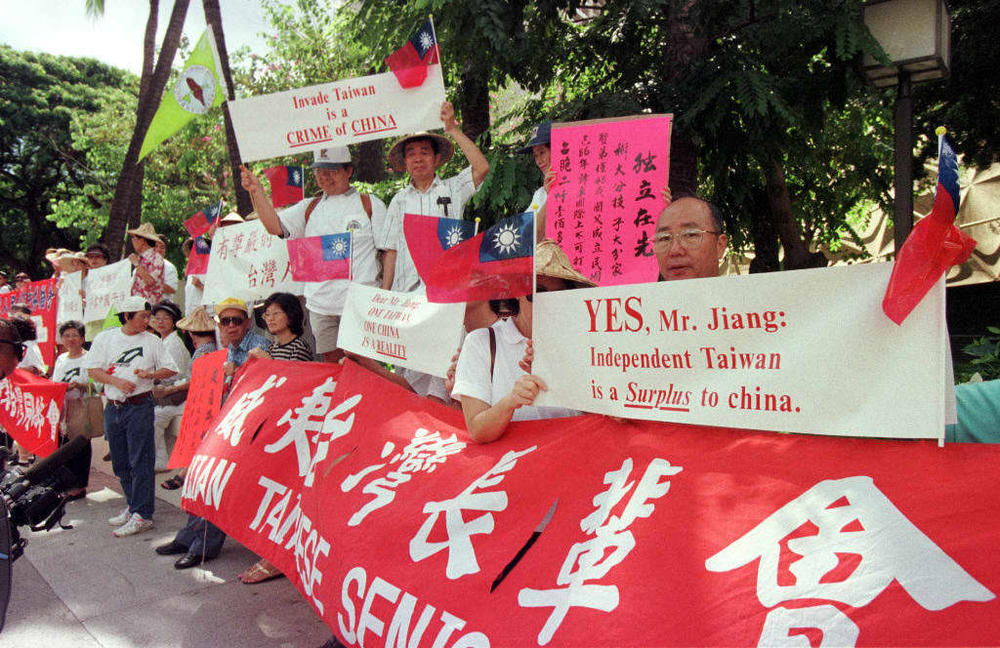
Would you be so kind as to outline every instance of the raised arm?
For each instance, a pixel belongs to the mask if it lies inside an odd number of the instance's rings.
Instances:
[[[258,216],[268,233],[278,236],[283,235],[280,221],[276,211],[269,197],[265,195],[259,179],[245,165],[241,165],[241,185],[250,195]]]
[[[454,107],[449,101],[442,102],[440,118],[444,125],[444,130],[455,142],[464,153],[471,166],[474,184],[478,188],[485,178],[489,170],[489,163],[483,154],[472,140],[462,132],[461,128],[455,118]]]

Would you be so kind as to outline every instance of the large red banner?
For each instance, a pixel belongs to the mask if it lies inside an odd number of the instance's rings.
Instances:
[[[827,438],[611,419],[597,415],[512,424],[503,439],[481,447],[468,441],[460,412],[431,403],[357,367],[254,360],[248,364],[192,462],[184,493],[184,508],[206,517],[280,568],[347,645],[468,646],[511,645],[777,645],[812,639],[814,645],[977,645],[1000,643],[1000,555],[993,551],[1000,507],[1000,448],[866,439]]]
[[[50,369],[54,365],[57,336],[57,320],[58,279],[49,279],[29,283],[23,288],[7,293],[0,294],[0,317],[8,317],[13,305],[17,304],[27,306],[31,311],[31,319],[36,323],[37,342],[44,361]]]
[[[58,446],[59,421],[62,415],[67,383],[56,383],[23,370],[18,369],[0,383],[0,427],[7,431],[27,452],[43,457],[52,453]]]

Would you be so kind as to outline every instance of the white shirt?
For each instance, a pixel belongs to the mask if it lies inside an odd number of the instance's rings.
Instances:
[[[534,192],[531,203],[525,211],[534,214],[536,214],[543,204],[547,203],[547,192],[544,186],[540,187]]]
[[[175,292],[171,295],[170,299],[176,299],[176,293],[179,283],[179,278],[178,271],[175,265],[164,257],[164,285],[172,287]]]
[[[164,368],[177,372],[178,368],[166,350],[159,337],[145,331],[134,335],[126,335],[121,328],[117,327],[102,332],[98,335],[86,357],[85,368],[101,369],[113,375],[134,383],[136,387],[132,394],[125,395],[114,385],[106,384],[106,394],[109,399],[118,401],[151,391],[153,384],[151,379],[139,379],[134,372],[138,370],[154,371]]]
[[[387,225],[383,242],[379,249],[397,250],[392,290],[400,292],[412,292],[422,284],[408,249],[403,229],[403,220],[406,213],[433,216],[440,218],[445,217],[445,205],[437,203],[439,198],[447,198],[451,200],[447,207],[447,218],[461,219],[466,204],[476,192],[471,165],[455,176],[443,179],[436,176],[426,191],[420,192],[410,183],[392,198],[387,211]]]
[[[203,290],[192,283],[196,275],[191,275],[186,278],[186,282],[184,296],[184,315],[188,316],[202,304],[203,294]]]
[[[332,195],[324,194],[306,222],[305,213],[313,198],[307,198],[282,211],[279,216],[282,227],[288,238],[301,238],[348,232],[352,233],[351,265],[353,281],[375,287],[378,268],[376,257],[376,241],[382,238],[386,220],[386,205],[375,196],[371,196],[371,219],[365,212],[360,193],[352,188],[342,194]],[[350,280],[341,279],[321,282],[305,282],[304,293],[308,310],[324,315],[342,315]]]
[[[5,293],[11,292],[12,290],[10,286],[10,285],[5,284],[4,286],[0,286],[0,294]]]
[[[167,382],[172,382],[186,378],[190,375],[191,356],[178,332],[174,330],[167,338],[162,340],[165,349],[177,367],[177,375],[167,380]]]
[[[527,374],[518,365],[525,353],[527,338],[520,333],[512,319],[501,319],[492,325],[496,339],[496,351],[492,379],[490,379],[490,358],[489,329],[483,328],[472,331],[466,338],[456,368],[455,384],[451,396],[457,400],[461,396],[470,396],[493,406],[510,393],[517,379]],[[512,420],[535,420],[579,415],[578,411],[560,407],[521,406],[514,411]]]
[[[70,358],[68,352],[61,353],[55,361],[52,377],[54,382],[81,383],[85,384],[89,381],[85,361],[87,352],[85,351],[79,358]]]

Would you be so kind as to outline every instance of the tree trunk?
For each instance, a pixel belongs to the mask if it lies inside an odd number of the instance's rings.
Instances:
[[[488,131],[490,125],[489,88],[487,79],[481,78],[474,68],[469,64],[461,76],[461,85],[458,100],[462,118],[462,130],[468,137],[474,141],[482,134]]]
[[[784,269],[796,269],[824,267],[828,264],[826,258],[822,253],[809,251],[807,243],[803,240],[793,214],[790,196],[785,180],[782,163],[773,157],[768,160],[766,191],[774,226],[777,231],[784,250]]]
[[[698,187],[697,174],[697,157],[695,145],[688,139],[678,136],[676,129],[671,133],[670,152],[670,164],[668,185],[671,191],[672,199],[696,195]]]
[[[227,98],[231,100],[235,99],[234,89],[229,62],[228,53],[225,41],[220,6],[218,0],[203,0],[203,7],[207,25],[213,32],[220,61],[222,75],[227,87]],[[244,216],[253,211],[252,201],[248,193],[242,187],[240,179],[241,175],[239,167],[242,163],[228,107],[224,104],[223,112],[227,142],[227,150],[231,168],[231,172],[237,203],[237,212]]]
[[[143,68],[140,85],[136,124],[116,187],[108,224],[102,239],[111,251],[113,261],[120,259],[126,229],[137,226],[141,219],[142,187],[145,166],[138,162],[138,155],[147,131],[162,97],[181,35],[189,0],[175,0],[172,12],[155,67],[153,63],[158,9],[158,0],[150,0],[150,12],[145,31]]]
[[[768,197],[765,191],[760,190],[755,192],[752,197],[752,206],[750,212],[750,233],[754,248],[754,257],[750,264],[749,273],[773,272],[780,270],[779,253],[779,238],[771,217],[771,212]]]
[[[385,156],[384,145],[385,140],[379,139],[360,143],[357,147],[357,164],[354,179],[358,181],[369,183],[376,183],[381,181],[386,177],[387,161]]]

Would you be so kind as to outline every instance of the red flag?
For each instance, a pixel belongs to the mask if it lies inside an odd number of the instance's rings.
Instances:
[[[184,221],[183,225],[192,237],[196,237],[201,235],[208,231],[217,218],[222,209],[222,200],[219,203],[205,208],[188,219]]]
[[[65,394],[69,383],[57,383],[35,375],[25,370],[17,369],[7,379],[0,381],[0,426],[4,429],[29,453],[44,457],[49,455],[57,448],[59,424],[63,409]]]
[[[958,166],[955,152],[941,135],[941,152],[939,158],[939,175],[934,205],[930,214],[915,225],[910,235],[898,253],[882,304],[883,312],[899,326],[947,269],[953,265],[961,264],[970,256],[977,242],[953,225],[959,206]]]
[[[500,221],[484,232],[455,246],[441,254],[424,280],[429,301],[437,303],[451,303],[506,298],[526,295],[532,293],[533,253],[533,214],[524,213]]]
[[[227,349],[222,349],[200,357],[192,363],[190,384],[177,439],[167,467],[171,469],[187,466],[206,432],[210,427],[220,409],[225,385],[224,364],[227,358]]]
[[[54,363],[56,355],[58,296],[58,279],[48,279],[29,283],[20,289],[0,294],[0,317],[8,317],[11,309],[15,305],[22,305],[31,309],[31,318],[35,322],[39,350],[46,365],[51,368]]]
[[[271,199],[274,207],[278,208],[301,201],[304,197],[303,190],[303,177],[302,166],[276,166],[265,169],[263,173],[269,180],[271,187]]]
[[[317,282],[338,279],[350,279],[351,244],[350,233],[344,233],[287,240],[287,246],[293,280],[304,282]]]
[[[188,276],[206,274],[210,256],[211,242],[202,236],[194,237],[194,242],[187,263],[185,274]]]
[[[404,233],[410,254],[419,275],[425,282],[434,264],[445,251],[472,237],[475,232],[475,223],[471,221],[406,213],[404,217]]]
[[[426,78],[428,66],[438,62],[439,58],[436,36],[432,23],[428,20],[423,23],[411,36],[403,46],[385,59],[386,64],[395,75],[402,88],[412,88],[421,85]]]

